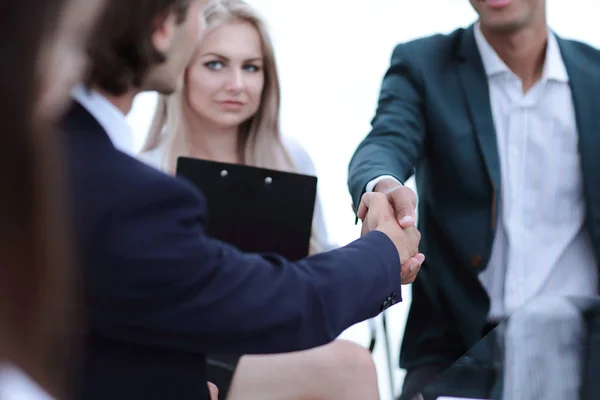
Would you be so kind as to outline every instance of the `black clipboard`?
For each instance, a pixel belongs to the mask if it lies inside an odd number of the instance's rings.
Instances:
[[[208,204],[208,214],[207,233],[212,237],[231,244],[245,252],[256,253],[275,253],[293,261],[308,257],[317,186],[317,177],[242,165],[216,162],[179,156],[176,171],[177,176],[185,178],[197,187],[204,195]]]

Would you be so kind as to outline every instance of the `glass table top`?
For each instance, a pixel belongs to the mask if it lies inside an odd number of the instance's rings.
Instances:
[[[433,382],[427,385],[418,399],[429,400],[466,399],[521,400],[600,400],[600,298],[580,298],[541,297],[533,300],[502,322]]]

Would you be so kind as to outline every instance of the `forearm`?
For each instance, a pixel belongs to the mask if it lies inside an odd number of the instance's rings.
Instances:
[[[262,256],[242,253],[229,246],[215,242],[196,250],[189,249],[186,256],[160,260],[155,257],[135,266],[117,265],[113,267],[131,270],[127,277],[96,293],[96,316],[102,316],[102,322],[97,325],[104,335],[120,340],[188,351],[237,354],[285,352],[310,348],[325,344],[334,339],[343,331],[354,324],[377,315],[386,299],[395,292],[397,301],[401,301],[400,264],[398,253],[392,241],[380,232],[375,232],[345,247],[294,263],[275,256]],[[186,252],[181,248],[173,254]]]
[[[362,194],[372,188],[366,186],[371,182],[381,176],[388,175],[403,183],[413,175],[415,168],[423,154],[426,128],[422,92],[423,83],[418,70],[411,63],[411,57],[405,55],[402,46],[397,46],[393,53],[390,66],[382,82],[376,114],[372,122],[372,130],[358,147],[350,163],[348,174],[348,183],[355,207],[359,204]]]

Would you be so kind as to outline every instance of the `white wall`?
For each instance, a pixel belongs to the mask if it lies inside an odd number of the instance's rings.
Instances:
[[[282,126],[284,134],[293,136],[305,146],[316,164],[326,221],[332,239],[342,245],[358,237],[359,229],[354,223],[346,182],[348,162],[355,148],[368,131],[375,108],[380,83],[388,64],[392,49],[396,43],[439,32],[449,32],[460,26],[466,26],[475,20],[476,16],[467,0],[437,0],[417,1],[395,0],[249,0],[262,14],[270,26],[275,45],[282,83]],[[548,17],[551,25],[558,34],[600,47],[600,29],[596,21],[600,13],[600,0],[548,0]],[[137,99],[129,119],[134,129],[136,144],[141,145],[150,120],[155,102],[154,94],[144,94]],[[393,308],[390,312],[394,366],[397,365],[398,347],[411,294],[406,293],[404,303]],[[389,399],[389,387],[383,352],[381,337],[375,356],[378,366],[382,399]],[[351,329],[343,335],[367,346],[369,336],[367,326],[362,324]],[[400,384],[403,373],[396,370],[396,382]]]

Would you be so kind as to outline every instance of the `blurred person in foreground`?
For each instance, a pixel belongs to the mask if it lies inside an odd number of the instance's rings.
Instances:
[[[364,192],[383,192],[395,205],[397,191],[415,172],[419,196],[419,226],[423,234],[422,250],[429,257],[412,288],[412,301],[400,356],[400,367],[407,369],[403,399],[408,399],[448,367],[496,325],[536,296],[596,296],[598,292],[598,257],[600,249],[600,182],[597,178],[600,146],[599,124],[600,52],[587,45],[558,37],[546,24],[546,0],[469,0],[480,18],[473,26],[444,35],[437,35],[398,45],[393,52],[391,64],[383,80],[377,111],[372,123],[372,130],[359,146],[349,166],[349,188],[356,204]]]
[[[74,313],[69,312],[74,295],[69,242],[64,228],[65,218],[64,189],[58,141],[54,128],[70,99],[70,90],[83,73],[86,38],[104,1],[95,0],[23,0],[5,2],[0,13],[0,48],[4,57],[0,68],[0,107],[5,133],[0,158],[0,331],[0,399],[45,399],[64,396],[67,384],[65,378],[73,352],[78,349],[69,342],[70,331],[77,328]]]
[[[188,182],[171,177],[131,157],[131,133],[125,119],[138,92],[149,90],[172,94],[193,54],[201,28],[202,0],[132,0],[110,2],[89,47],[91,66],[84,83],[73,91],[75,102],[64,122],[75,234],[85,277],[86,309],[85,359],[76,398],[208,399],[209,393],[205,377],[205,353],[277,353],[303,350],[329,343],[351,325],[372,317],[401,299],[401,284],[414,281],[424,257],[418,250],[420,235],[414,226],[401,228],[383,194],[367,193],[360,207],[364,236],[348,246],[292,263],[275,255],[245,254],[205,235],[206,201]],[[403,188],[407,216],[414,216],[414,192]]]

